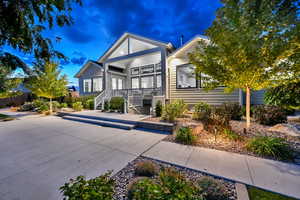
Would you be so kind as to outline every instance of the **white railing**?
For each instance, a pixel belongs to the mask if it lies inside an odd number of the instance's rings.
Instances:
[[[104,106],[104,102],[106,99],[110,99],[109,95],[112,93],[108,92],[108,90],[103,90],[99,95],[94,98],[94,109],[96,110],[98,106],[102,103],[102,107]]]

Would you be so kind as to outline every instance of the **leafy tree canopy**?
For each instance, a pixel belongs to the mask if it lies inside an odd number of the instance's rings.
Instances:
[[[53,62],[47,62],[44,67],[44,70],[41,70],[38,68],[35,69],[35,75],[29,79],[30,80],[26,83],[26,87],[29,89],[35,94],[40,97],[44,97],[50,99],[56,98],[58,97],[65,96],[67,93],[67,79],[66,75],[61,76],[60,74],[61,72],[58,67],[58,64]]]
[[[63,54],[55,50],[54,50],[51,39],[43,36],[42,32],[47,29],[52,29],[56,24],[60,27],[67,25],[70,25],[74,22],[71,16],[72,6],[73,2],[81,5],[81,0],[46,0],[48,1],[40,0],[0,0],[0,68],[6,68],[7,74],[9,74],[17,68],[21,68],[27,74],[31,74],[32,70],[17,56],[3,50],[3,46],[9,46],[18,51],[27,54],[33,54],[37,63],[47,61],[54,57],[61,58],[65,58]],[[0,87],[0,92],[5,92],[5,87]],[[4,84],[5,79],[0,79],[0,85]]]
[[[236,88],[246,89],[247,87],[251,89],[257,90],[296,80],[300,78],[300,41],[299,4],[298,0],[222,0],[224,6],[217,11],[216,19],[213,24],[207,31],[207,35],[211,41],[202,41],[194,52],[190,54],[190,60],[197,68],[196,73],[202,72],[210,76],[214,81],[207,82],[206,87],[213,88],[219,85],[224,85],[228,87],[229,91]]]

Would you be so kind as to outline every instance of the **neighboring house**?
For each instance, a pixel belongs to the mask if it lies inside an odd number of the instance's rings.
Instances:
[[[207,38],[200,36],[195,37],[179,48],[175,50],[171,43],[166,43],[129,33],[125,33],[96,61],[88,61],[75,76],[79,79],[79,91],[80,95],[95,95],[95,108],[103,107],[105,101],[109,101],[111,97],[118,96],[124,97],[126,105],[125,107],[126,111],[131,111],[149,113],[151,109],[159,99],[163,103],[177,99],[183,99],[188,105],[193,105],[201,101],[214,105],[219,105],[225,102],[235,102],[243,104],[244,95],[241,90],[236,90],[231,93],[224,93],[224,87],[219,87],[208,92],[204,91],[202,87],[203,83],[201,79],[197,80],[194,73],[194,66],[189,63],[187,54],[195,48],[199,40],[207,40]],[[261,92],[253,95],[253,99],[260,100],[264,93]]]

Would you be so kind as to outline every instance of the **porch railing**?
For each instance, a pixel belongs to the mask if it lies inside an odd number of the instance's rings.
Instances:
[[[110,97],[115,97],[117,96],[125,98],[126,101],[129,105],[128,101],[128,97],[131,96],[134,98],[144,98],[144,97],[149,96],[149,97],[162,95],[162,88],[140,88],[136,89],[130,88],[132,89],[121,89],[107,90],[103,90],[99,95],[94,98],[94,109],[98,109],[96,108],[101,104],[102,104],[102,108],[104,107],[104,103],[105,101],[109,101],[112,98]],[[134,101],[134,99],[133,98],[133,103]]]

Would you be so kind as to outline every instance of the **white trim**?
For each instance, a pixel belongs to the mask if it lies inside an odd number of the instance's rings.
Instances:
[[[80,77],[85,70],[89,67],[90,67],[91,64],[95,64],[93,65],[97,67],[102,70],[103,70],[103,69],[100,63],[98,64],[97,64],[94,62],[90,60],[86,62],[81,69],[73,76],[76,78],[80,78]]]
[[[150,43],[151,44],[153,44],[157,46],[163,46],[167,48],[173,48],[173,45],[170,43],[166,43],[151,39],[145,37],[130,33],[126,32],[119,38],[119,39],[115,41],[111,47],[97,60],[101,63],[105,61],[105,59],[109,57],[116,48],[118,48],[123,41],[128,38],[131,37],[135,39]]]
[[[183,45],[179,48],[174,51],[173,53],[169,55],[167,59],[173,58],[176,57],[176,56],[178,53],[187,49],[196,42],[203,40],[208,41],[210,40],[204,36],[197,35],[188,41]]]

